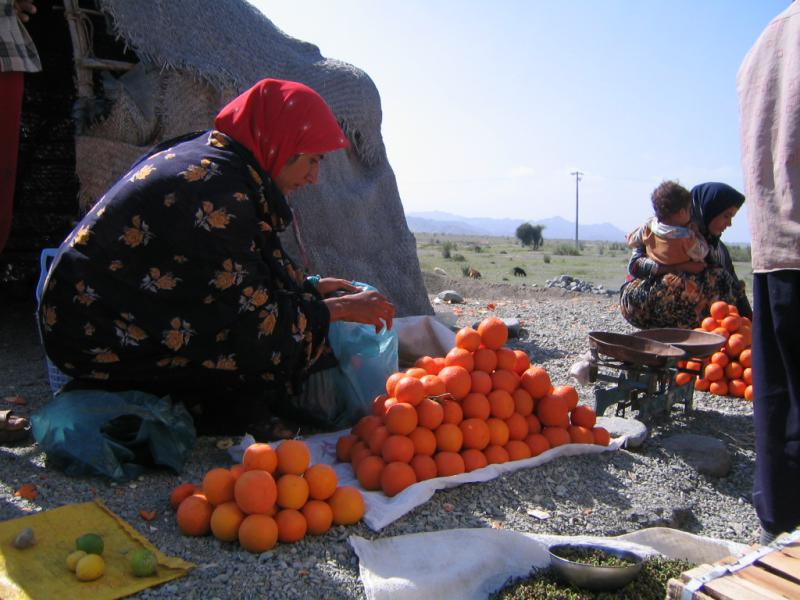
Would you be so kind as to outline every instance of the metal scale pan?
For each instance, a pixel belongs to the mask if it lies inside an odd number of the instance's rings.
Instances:
[[[659,368],[674,365],[677,361],[686,357],[686,352],[678,347],[658,341],[632,335],[620,334],[608,332],[593,331],[588,333],[590,348],[594,349],[599,353],[627,363],[631,363],[635,365],[644,365]]]
[[[658,329],[644,330],[632,334],[633,336],[674,346],[686,352],[688,357],[697,358],[706,358],[719,350],[727,342],[723,336],[708,332],[674,328],[662,328]]]

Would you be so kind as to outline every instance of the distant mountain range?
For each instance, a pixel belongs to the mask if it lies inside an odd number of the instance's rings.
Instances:
[[[406,218],[410,231],[417,233],[435,233],[465,235],[506,236],[514,237],[517,228],[520,224],[528,222],[534,225],[542,225],[546,228],[542,231],[545,239],[575,239],[575,224],[560,217],[555,217],[544,219],[503,219],[466,217],[439,211],[406,213]],[[610,223],[599,224],[579,224],[579,239],[587,241],[601,241],[624,242],[626,233]]]

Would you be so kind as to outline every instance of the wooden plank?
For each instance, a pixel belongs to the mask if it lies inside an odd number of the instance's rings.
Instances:
[[[681,600],[683,591],[685,587],[685,583],[677,579],[669,579],[667,587],[667,593],[666,600]],[[692,600],[714,600],[712,597],[707,595],[701,591],[697,591],[692,596]]]
[[[762,587],[766,591],[768,590],[777,594],[782,594],[782,596],[778,595],[775,597],[792,598],[800,599],[800,586],[790,581],[756,566],[751,566],[740,570],[733,574],[734,578],[744,579]]]
[[[800,559],[791,556],[778,551],[776,551],[765,556],[758,560],[757,564],[765,566],[778,575],[795,582],[800,583]]]
[[[800,559],[800,544],[793,544],[783,548],[782,552],[792,557]]]
[[[714,580],[705,584],[703,591],[717,600],[786,600],[785,597],[774,593],[764,588],[745,579],[730,576],[726,576]]]

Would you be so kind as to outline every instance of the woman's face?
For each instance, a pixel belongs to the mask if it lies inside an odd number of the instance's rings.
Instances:
[[[323,154],[300,154],[292,157],[288,160],[274,180],[277,186],[285,196],[294,191],[309,184],[316,184],[318,178],[320,161],[323,159]]]
[[[737,214],[738,208],[734,206],[727,209],[712,219],[708,225],[708,232],[715,236],[719,236],[731,225],[733,217]]]

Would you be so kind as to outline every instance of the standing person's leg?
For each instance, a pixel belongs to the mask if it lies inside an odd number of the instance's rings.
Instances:
[[[754,504],[763,528],[772,535],[800,526],[800,338],[800,271],[779,271],[771,273],[754,275],[754,314],[752,355],[754,402],[754,422],[756,438],[756,461],[754,479]]]
[[[11,226],[17,164],[20,120],[21,109],[24,86],[24,77],[22,72],[0,72],[0,129],[0,254],[4,250],[10,231]]]

